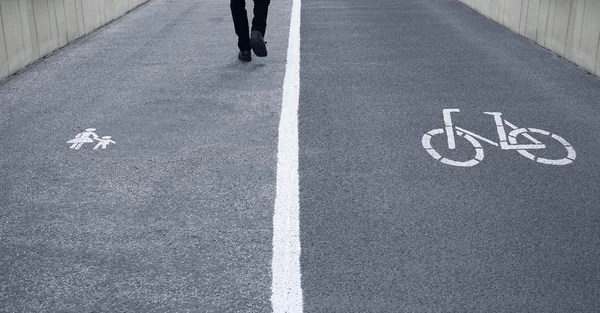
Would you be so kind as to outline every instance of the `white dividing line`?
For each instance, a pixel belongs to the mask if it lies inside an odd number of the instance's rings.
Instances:
[[[300,74],[300,32],[301,0],[293,0],[289,35],[286,70],[283,86],[282,109],[279,127],[276,193],[273,222],[272,292],[271,300],[274,313],[302,313],[303,307],[300,266],[300,236],[299,213],[298,134],[298,117]]]

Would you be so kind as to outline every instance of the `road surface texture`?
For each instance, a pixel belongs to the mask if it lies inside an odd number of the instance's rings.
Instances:
[[[237,44],[228,4],[221,1],[159,0],[143,5],[130,14],[13,77],[0,86],[0,169],[0,312],[268,312],[270,308],[270,264],[278,121],[285,64],[290,10],[290,2],[274,2],[271,9],[269,40],[273,40],[269,58],[242,65],[237,59]],[[69,149],[68,141],[88,128],[95,128],[98,136],[111,136],[116,143],[95,151],[93,143],[84,144],[79,150]]]
[[[301,269],[304,312],[597,312],[600,305],[600,91],[599,80],[454,0],[302,0],[299,124],[299,148]],[[236,41],[227,0],[152,0],[121,19],[68,46],[0,84],[0,312],[271,312],[272,246],[278,136],[292,0],[272,1],[267,32],[269,56],[244,63],[237,61]],[[445,129],[443,109],[461,109],[450,114],[454,124],[496,143],[500,142],[494,117],[483,112],[501,112],[510,125],[547,130],[547,135],[528,130],[546,149],[508,150],[479,138],[455,135],[457,149],[449,150],[446,134],[424,135],[434,129]],[[89,142],[77,149],[68,142],[91,127],[89,138],[112,136],[106,149]],[[460,167],[441,163],[444,158],[457,161],[478,160],[473,167]],[[561,159],[572,164],[548,165],[539,161]],[[522,133],[515,137],[519,144],[532,144]],[[542,157],[530,160],[520,153]],[[507,134],[513,129],[503,121]]]
[[[600,81],[456,1],[417,1],[303,0],[300,124],[300,193],[303,285],[305,312],[596,312],[600,306],[600,134]],[[507,120],[518,126],[540,128],[558,134],[576,148],[577,161],[564,167],[533,162],[512,150],[502,150],[481,141],[486,157],[479,165],[467,168],[445,165],[431,157],[422,146],[422,135],[432,129],[444,127],[442,109],[460,108],[453,116],[453,123],[497,142],[494,118],[482,112],[502,112]],[[547,157],[565,158],[567,150],[552,146],[552,137]],[[457,138],[470,155],[457,157],[467,161],[476,150],[464,139]],[[431,142],[441,152],[445,141],[434,137]]]

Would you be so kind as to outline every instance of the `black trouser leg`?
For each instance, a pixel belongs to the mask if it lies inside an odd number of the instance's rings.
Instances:
[[[267,22],[268,7],[270,3],[270,0],[254,0],[254,17],[252,21],[252,30],[256,30],[260,32],[264,35],[266,30]]]
[[[249,37],[249,27],[248,23],[247,12],[245,8],[245,0],[231,0],[230,5],[231,10],[234,24],[235,31],[238,37],[238,46],[240,50],[250,50]]]

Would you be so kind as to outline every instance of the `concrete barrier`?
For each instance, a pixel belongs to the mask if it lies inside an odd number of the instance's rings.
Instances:
[[[529,0],[527,8],[527,13],[525,19],[525,36],[531,40],[535,41],[537,34],[537,23],[539,15],[540,10],[541,0]]]
[[[44,56],[119,17],[148,0],[0,0],[0,79],[9,76]]]
[[[483,15],[530,39],[585,69],[590,72],[600,76],[600,0],[458,0],[479,12]]]

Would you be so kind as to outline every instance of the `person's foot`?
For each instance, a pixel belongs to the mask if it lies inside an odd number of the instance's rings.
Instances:
[[[251,32],[250,45],[255,55],[259,57],[266,57],[267,55],[266,42],[264,41],[263,34],[258,31],[254,30]]]
[[[251,54],[250,50],[240,50],[238,57],[238,59],[244,62],[250,62],[251,60]]]

